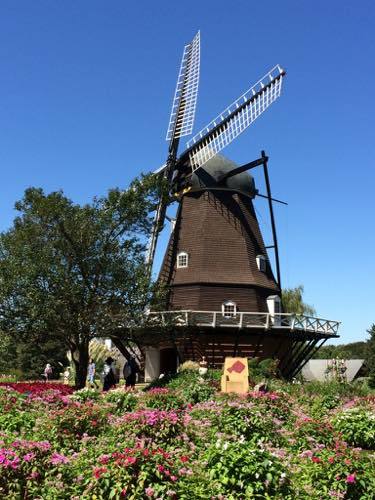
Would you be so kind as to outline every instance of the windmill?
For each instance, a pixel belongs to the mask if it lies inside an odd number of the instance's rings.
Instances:
[[[338,322],[281,313],[281,282],[277,240],[273,208],[272,198],[267,166],[268,158],[263,151],[258,159],[239,166],[219,154],[280,97],[285,73],[280,65],[276,65],[192,138],[182,152],[178,151],[181,137],[191,134],[193,129],[199,82],[200,60],[200,32],[184,48],[166,139],[169,143],[167,161],[156,173],[164,177],[169,194],[161,193],[148,249],[147,264],[151,273],[158,236],[165,223],[168,204],[172,201],[178,201],[177,214],[158,278],[169,288],[165,311],[150,311],[148,326],[150,346],[158,330],[158,324],[169,323],[174,343],[162,341],[146,350],[146,378],[151,379],[161,372],[175,371],[177,362],[186,359],[197,359],[204,354],[212,366],[220,367],[225,356],[239,354],[251,357],[278,358],[280,372],[290,377],[296,374],[317,349],[329,338],[337,335]],[[273,244],[268,246],[264,243],[252,201],[257,196],[267,197],[272,228]],[[259,166],[263,167],[267,195],[261,195],[255,187],[254,179],[247,171]],[[267,252],[269,247],[275,251],[276,279]]]

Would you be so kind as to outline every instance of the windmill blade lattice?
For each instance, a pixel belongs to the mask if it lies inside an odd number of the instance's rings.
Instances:
[[[191,134],[193,128],[197,99],[199,81],[200,61],[200,32],[198,31],[191,43],[185,46],[183,54],[173,102],[172,109],[166,139],[169,141],[187,135]]]
[[[229,144],[249,126],[255,121],[257,117],[265,111],[281,94],[282,83],[285,73],[279,65],[277,65],[247,91],[228,107],[187,143],[188,148],[190,163],[193,172],[203,165]]]

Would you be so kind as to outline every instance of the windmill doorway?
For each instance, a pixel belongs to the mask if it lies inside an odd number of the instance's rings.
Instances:
[[[168,374],[175,374],[177,371],[177,354],[175,348],[165,348],[160,350],[160,373],[165,375]]]

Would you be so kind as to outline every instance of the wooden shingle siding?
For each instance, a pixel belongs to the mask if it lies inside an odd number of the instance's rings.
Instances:
[[[221,304],[226,300],[235,301],[240,311],[267,311],[266,296],[280,293],[267,258],[266,272],[260,272],[256,262],[256,256],[260,254],[268,257],[251,199],[236,192],[228,191],[201,191],[183,195],[177,215],[175,229],[170,239],[158,279],[169,285],[171,291],[167,308],[169,309],[221,310]],[[188,268],[176,268],[177,254],[182,251],[188,252]]]

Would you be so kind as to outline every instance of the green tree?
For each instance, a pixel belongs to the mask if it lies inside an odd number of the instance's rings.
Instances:
[[[325,345],[320,348],[313,358],[318,359],[330,359],[334,358],[345,359],[365,359],[367,355],[367,346],[365,342],[354,342],[354,343],[334,345]]]
[[[89,341],[96,337],[106,337],[127,325],[136,324],[150,300],[152,289],[144,260],[144,253],[152,222],[151,213],[155,207],[160,187],[159,180],[153,175],[134,180],[127,191],[111,190],[108,195],[83,206],[75,204],[60,191],[45,195],[42,189],[31,188],[26,191],[22,200],[15,204],[20,214],[10,229],[0,235],[0,328],[11,336],[13,342],[20,342],[26,337],[42,344],[51,335],[62,340],[70,351],[75,367],[77,387],[84,387],[87,372]]]
[[[303,296],[304,288],[302,284],[294,288],[287,288],[283,290],[282,295],[282,304],[284,312],[297,314],[315,316],[316,312],[313,306],[304,303]]]

